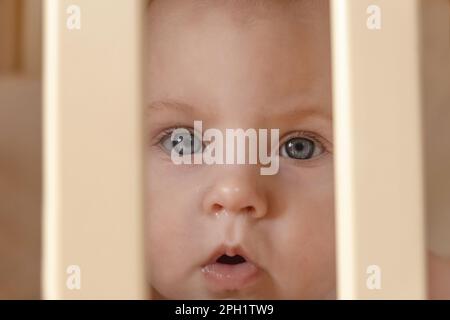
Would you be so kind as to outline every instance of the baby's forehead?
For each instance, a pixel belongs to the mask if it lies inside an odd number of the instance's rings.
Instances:
[[[182,0],[154,0],[149,10],[150,18],[148,59],[149,81],[148,101],[164,100],[168,97],[185,104],[206,109],[218,114],[222,111],[231,113],[237,110],[245,110],[271,117],[275,106],[280,106],[284,100],[288,99],[287,108],[295,109],[298,105],[306,105],[312,107],[330,109],[329,37],[327,1],[317,0]],[[302,93],[302,100],[290,99]]]
[[[156,20],[159,22],[169,23],[195,22],[204,19],[208,14],[225,15],[240,26],[247,26],[259,21],[265,21],[278,18],[287,19],[297,19],[313,21],[315,17],[323,16],[324,13],[328,14],[328,0],[212,0],[151,0],[148,7],[149,9],[150,20]]]

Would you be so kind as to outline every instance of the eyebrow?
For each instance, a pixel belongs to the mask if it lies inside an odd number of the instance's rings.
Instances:
[[[188,113],[191,114],[194,112],[195,108],[189,104],[173,100],[168,100],[164,101],[155,101],[148,104],[147,111],[150,112],[153,110],[155,111],[168,110],[174,110],[180,112]]]
[[[322,118],[328,120],[332,120],[332,113],[325,110],[319,106],[313,106],[298,105],[288,108],[284,108],[279,111],[271,113],[270,118],[283,119],[287,118],[298,119],[302,118],[302,119],[311,117]]]
[[[264,118],[274,118],[278,119],[293,118],[297,119],[301,118],[305,119],[311,117],[323,118],[329,120],[333,119],[331,113],[319,107],[311,106],[294,105],[276,112],[272,112],[268,115],[264,114]],[[148,104],[147,111],[149,113],[153,111],[174,111],[184,113],[191,116],[195,113],[196,108],[189,104],[174,100],[158,100]]]

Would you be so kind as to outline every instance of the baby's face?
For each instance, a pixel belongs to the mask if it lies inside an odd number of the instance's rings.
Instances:
[[[148,81],[146,89],[149,108],[148,193],[147,247],[150,281],[156,296],[173,299],[220,299],[224,298],[277,299],[334,298],[335,293],[333,174],[330,69],[330,44],[327,1],[318,0],[288,1],[263,1],[259,4],[252,1],[155,0],[149,8],[147,68]],[[174,128],[185,128],[192,132],[195,120],[202,121],[203,129],[216,128],[225,134],[225,129],[279,129],[279,171],[273,175],[261,175],[260,164],[175,164],[171,159],[171,134]]]

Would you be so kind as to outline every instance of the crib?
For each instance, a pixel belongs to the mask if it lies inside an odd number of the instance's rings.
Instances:
[[[334,120],[337,257],[337,293],[339,299],[426,299],[426,243],[445,241],[430,234],[428,227],[436,215],[449,215],[450,201],[443,190],[450,190],[450,152],[437,143],[425,143],[436,136],[450,137],[450,72],[450,2],[446,0],[331,0],[331,13],[333,60],[333,106]],[[45,19],[44,90],[44,228],[42,281],[44,299],[149,299],[144,268],[143,213],[145,209],[144,164],[143,48],[144,0],[46,0],[44,8]],[[367,284],[372,275],[381,276],[381,283],[374,287]],[[402,141],[402,149],[394,143],[383,143],[393,138]],[[391,157],[376,157],[381,147]]]

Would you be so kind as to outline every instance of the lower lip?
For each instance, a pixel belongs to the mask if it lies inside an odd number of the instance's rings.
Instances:
[[[247,286],[251,283],[257,278],[259,271],[258,267],[252,263],[247,261],[243,263],[233,265],[227,264],[217,263],[213,263],[205,266],[202,271],[205,276],[207,280],[215,289],[222,290],[237,290],[242,289]]]

